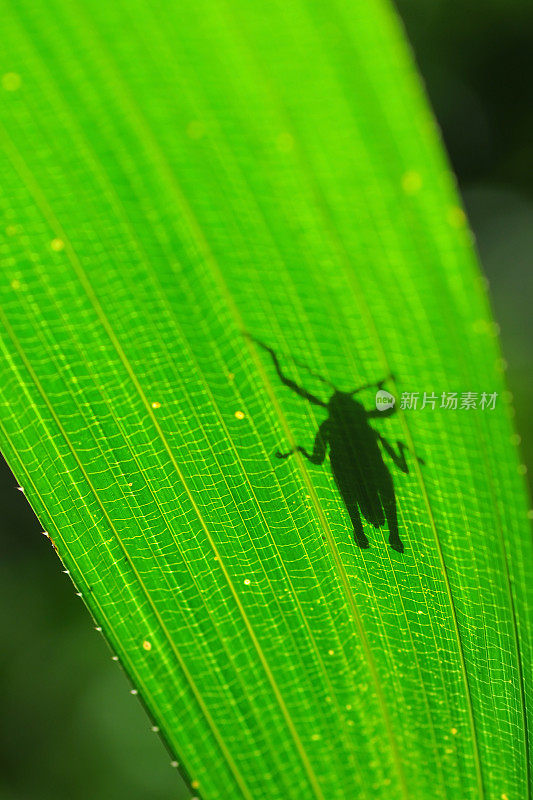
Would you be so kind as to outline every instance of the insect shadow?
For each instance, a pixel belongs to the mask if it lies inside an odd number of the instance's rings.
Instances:
[[[316,434],[311,454],[303,445],[286,452],[275,452],[277,459],[286,459],[298,450],[311,464],[322,465],[326,459],[328,447],[332,474],[353,526],[355,543],[363,549],[370,546],[363,529],[361,516],[376,529],[388,524],[390,547],[401,554],[405,549],[399,534],[395,491],[392,477],[383,457],[381,447],[403,474],[409,472],[405,454],[406,444],[396,441],[396,450],[385,438],[369,424],[369,419],[389,417],[396,411],[395,405],[385,410],[368,410],[353,396],[362,390],[375,387],[381,390],[388,377],[375,383],[366,384],[348,392],[342,392],[331,383],[315,373],[310,374],[333,389],[333,393],[326,402],[306,390],[284,374],[274,350],[256,338],[245,334],[271,356],[277,374],[282,383],[298,395],[314,405],[327,409],[328,416],[320,425]]]

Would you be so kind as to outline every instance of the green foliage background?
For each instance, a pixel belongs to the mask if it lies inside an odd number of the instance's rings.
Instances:
[[[129,797],[179,797],[174,771],[164,768],[165,757],[116,669],[104,659],[105,647],[89,629],[86,615],[67,581],[60,574],[57,562],[36,536],[29,514],[23,529],[24,501],[7,478],[4,499],[5,555],[2,582],[6,653],[3,664],[7,717],[10,722],[2,749],[5,766],[1,798],[113,797],[127,793]],[[530,243],[531,189],[523,177],[532,158],[522,132],[526,126],[517,105],[508,109],[493,82],[484,92],[482,79],[494,50],[486,22],[487,4],[479,4],[478,26],[466,23],[457,6],[445,3],[431,9],[420,4],[404,12],[427,79],[435,75],[428,88],[444,128],[479,241],[480,251],[495,288],[495,301],[511,368],[509,376],[529,453],[532,424],[524,411],[530,392],[531,361],[528,334],[531,319],[525,315],[523,282],[531,279],[523,268]],[[507,19],[499,38],[507,41],[509,54],[526,47],[528,12],[521,4],[491,5],[493,20]],[[520,63],[506,59],[507,85],[522,84]],[[50,566],[48,575],[42,565],[47,561]]]

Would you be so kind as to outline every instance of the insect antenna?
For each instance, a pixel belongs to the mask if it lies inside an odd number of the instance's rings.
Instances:
[[[312,370],[304,363],[297,359],[289,353],[282,353],[283,356],[293,361],[294,364],[300,368],[304,369],[313,377],[332,388],[334,391],[338,391],[336,386],[331,382]],[[247,331],[243,329],[242,334],[270,353],[273,358],[277,360],[277,355],[273,349]]]
[[[377,387],[378,389],[382,389],[385,382],[390,379],[394,380],[394,375],[391,374],[385,378],[377,382],[368,383],[356,388],[349,393],[352,395],[369,388]]]
[[[300,361],[292,356],[290,356],[293,362],[297,367],[305,369],[310,375],[318,380],[324,384],[330,386],[334,391],[338,391],[336,386],[331,382],[319,374],[310,369],[306,364]]]

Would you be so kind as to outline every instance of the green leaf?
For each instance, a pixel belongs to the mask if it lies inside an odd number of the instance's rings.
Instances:
[[[531,660],[527,586],[531,584],[527,506],[496,335],[467,227],[434,126],[394,14],[385,2],[199,0],[195,3],[8,0],[2,4],[1,183],[2,232],[0,425],[2,449],[80,592],[196,791],[205,800],[220,798],[524,799],[528,790],[526,703]],[[476,409],[441,407],[441,393],[478,393]],[[397,397],[396,415],[375,411],[376,382]],[[314,460],[324,462],[312,464],[301,451],[281,461],[275,454],[301,445],[310,455],[319,426]],[[399,408],[402,393],[421,393],[417,408]],[[481,393],[497,394],[495,408],[479,408]],[[400,542],[387,543],[397,509]],[[421,408],[424,392],[437,395],[436,407]],[[354,397],[336,393],[371,384]]]

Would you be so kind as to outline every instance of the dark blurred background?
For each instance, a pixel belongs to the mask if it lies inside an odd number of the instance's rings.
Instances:
[[[0,621],[4,639],[0,664],[0,705],[4,722],[0,736],[0,800],[114,800],[123,796],[131,800],[175,800],[189,796],[137,700],[129,694],[129,684],[114,662],[68,579],[6,466],[0,465]],[[533,465],[533,419],[529,413],[533,388],[533,317],[531,310],[533,279],[533,89],[533,3],[529,0],[396,0],[411,41],[461,189],[486,275],[489,279],[494,308],[508,365],[508,382],[513,393],[524,461]]]
[[[405,25],[452,163],[476,240],[482,267],[489,280],[493,311],[501,329],[501,340],[508,367],[507,380],[514,397],[517,430],[522,436],[522,455],[529,470],[529,485],[531,490],[533,455],[533,421],[530,410],[533,393],[533,4],[530,0],[471,0],[467,3],[456,0],[396,0],[396,4]]]

